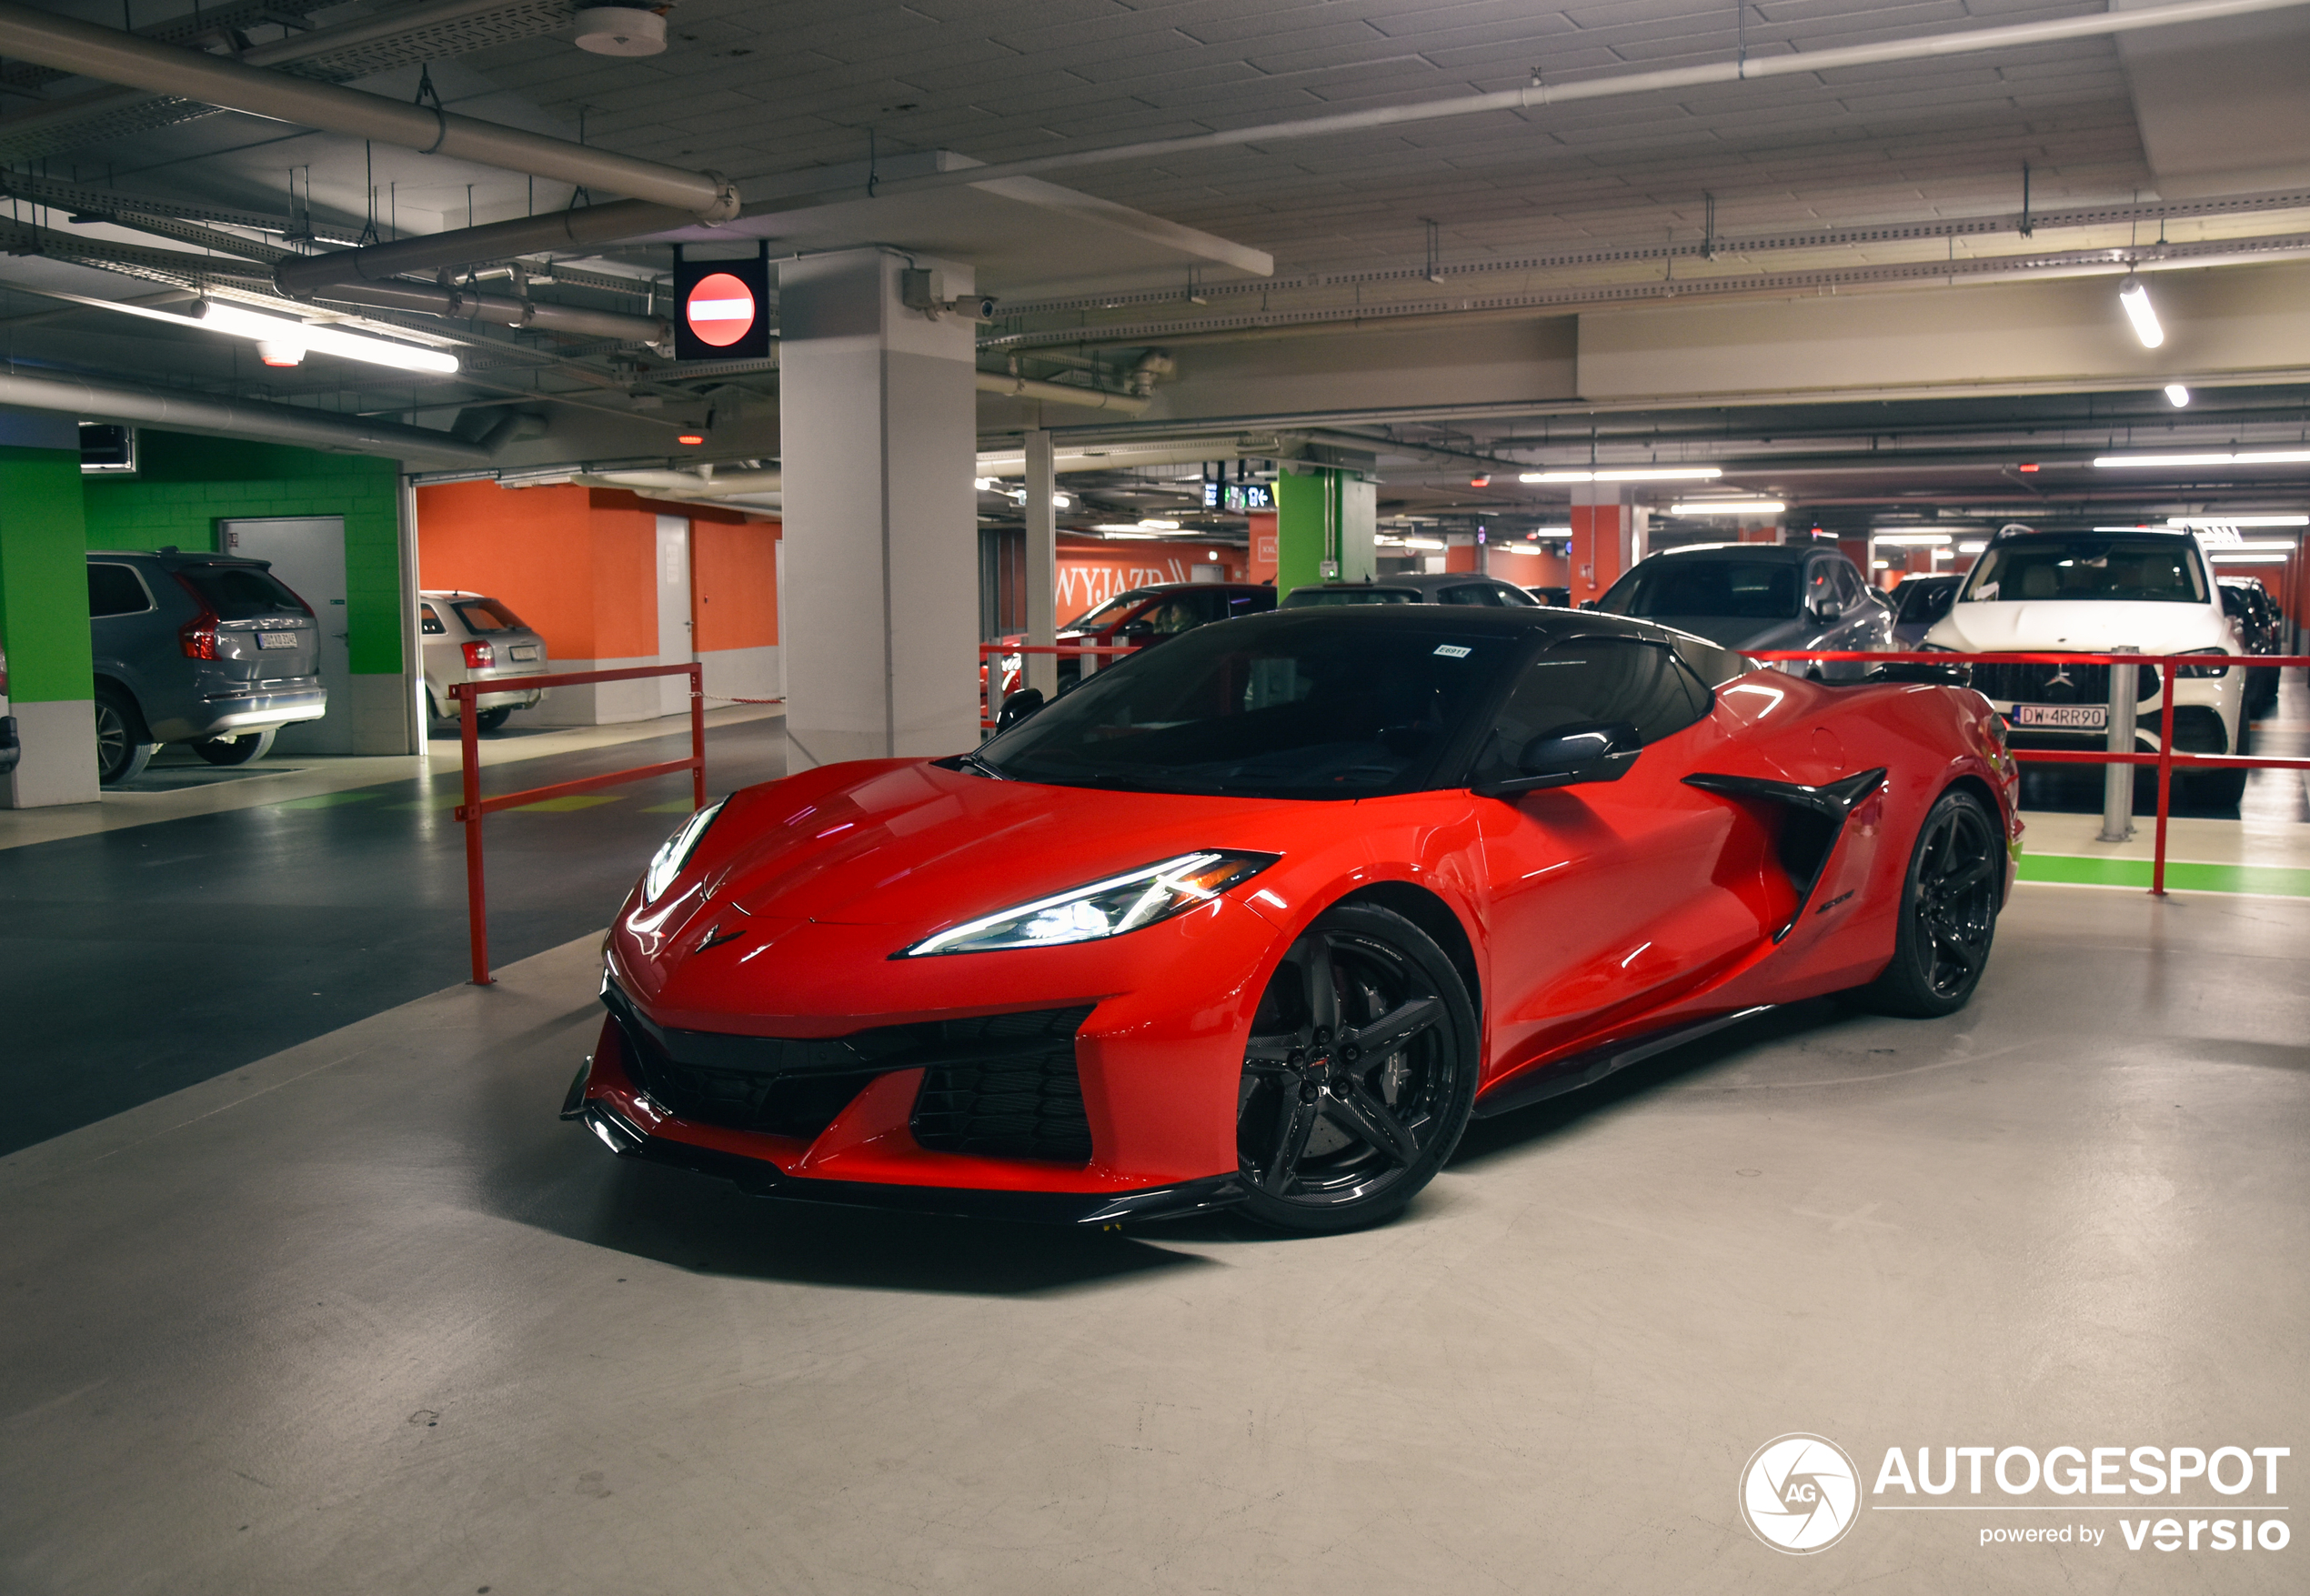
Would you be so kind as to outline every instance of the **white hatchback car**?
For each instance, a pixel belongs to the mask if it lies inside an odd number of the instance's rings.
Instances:
[[[1923,650],[1971,653],[2104,653],[2128,648],[2150,655],[2204,655],[2208,663],[2179,668],[2174,686],[2173,746],[2178,753],[2241,753],[2245,678],[2243,641],[2222,603],[2205,553],[2189,531],[2156,528],[2049,533],[2009,525],[1990,540],[1945,614],[1923,637]],[[1972,680],[2006,718],[2015,748],[2094,748],[2106,747],[2109,693],[2108,667],[2080,664],[1984,664],[1973,667]],[[2154,752],[2166,736],[2160,720],[2163,684],[2157,667],[2139,668],[2136,748]],[[2196,798],[2234,806],[2244,792],[2245,770],[2185,773]]]
[[[447,689],[457,682],[505,683],[504,688],[485,691],[476,702],[478,728],[494,731],[517,708],[532,708],[544,700],[547,688],[520,686],[519,678],[547,674],[549,666],[545,640],[499,599],[476,593],[456,590],[420,593],[420,615],[423,662],[429,712],[437,719],[456,719],[457,708]]]

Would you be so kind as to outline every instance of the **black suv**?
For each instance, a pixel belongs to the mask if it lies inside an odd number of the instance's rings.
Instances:
[[[87,557],[94,671],[95,718],[101,785],[115,786],[138,775],[159,744],[187,742],[211,764],[235,766],[264,756],[281,725],[320,718],[326,710],[326,692],[318,677],[319,628],[312,607],[270,573],[268,562],[166,548],[154,552],[92,552]]]

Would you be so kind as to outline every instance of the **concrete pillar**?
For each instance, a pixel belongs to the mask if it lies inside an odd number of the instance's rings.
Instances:
[[[1350,473],[1323,467],[1305,471],[1288,467],[1277,478],[1277,587],[1279,598],[1295,587],[1327,581],[1365,582],[1376,575],[1376,486]]]
[[[88,618],[85,528],[76,423],[72,418],[0,413],[0,647],[7,657],[9,711],[16,720],[22,753],[1,794],[9,807],[22,808],[99,800],[94,729],[91,643]]]
[[[849,759],[952,754],[978,742],[974,322],[907,307],[903,273],[927,267],[929,297],[943,300],[972,292],[970,267],[867,248],[803,257],[780,265],[780,366],[785,576],[791,587],[781,653],[786,668],[789,771]]]
[[[1055,449],[1050,431],[1039,427],[1025,434],[1025,523],[1024,578],[1027,641],[1029,646],[1049,647],[1054,645],[1057,627],[1056,493]],[[1055,655],[1025,655],[1022,685],[1040,691],[1047,699],[1057,697],[1058,664]]]
[[[1647,512],[1635,504],[1633,489],[1621,483],[1602,482],[1573,485],[1570,517],[1572,531],[1570,542],[1571,597],[1575,605],[1594,600],[1644,555]]]

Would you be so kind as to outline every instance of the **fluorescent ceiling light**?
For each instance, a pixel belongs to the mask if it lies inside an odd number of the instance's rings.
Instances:
[[[2092,464],[2098,468],[2159,467],[2237,465],[2242,466],[2280,465],[2310,463],[2310,449],[2295,450],[2270,450],[2222,453],[2106,456],[2096,457]]]
[[[1562,526],[1545,526],[1532,527],[1531,535],[1535,537],[1569,537],[1573,529],[1568,525]]]
[[[2184,385],[2178,383],[2165,385],[2164,392],[2170,404],[2176,408],[2184,407],[2190,403],[2191,396],[2189,389]]]
[[[1519,481],[1524,483],[1561,483],[1656,480],[1712,479],[1722,476],[1722,469],[1714,467],[1632,467],[1579,470],[1530,472],[1519,474]]]
[[[1537,543],[1524,543],[1510,542],[1495,546],[1505,551],[1522,555],[1539,555],[1543,551]]]
[[[2208,556],[2216,565],[2284,565],[2290,557],[2281,554],[2234,553],[2216,549]]]
[[[258,314],[212,300],[202,302],[196,325],[234,336],[248,338],[283,350],[298,348],[396,369],[449,376],[460,369],[457,358],[440,351],[285,317]]]
[[[2155,348],[2161,346],[2164,336],[2149,297],[2145,285],[2137,276],[2129,275],[2119,290],[2119,301],[2144,347]]]
[[[1879,559],[1872,562],[1872,568],[1881,570],[1889,569],[1889,561]]]
[[[1984,551],[1986,547],[1986,540],[1970,540],[1958,543],[1955,547],[1955,553],[1962,555],[1977,555]]]
[[[2244,539],[2235,540],[2209,545],[2209,552],[2218,555],[2233,550],[2268,552],[2289,552],[2297,546],[2292,539]]]
[[[2190,517],[2169,517],[2167,526],[2194,529],[2220,527],[2310,527],[2310,515],[2262,515],[2256,516]]]
[[[1407,537],[1401,540],[1403,547],[1426,550],[1443,550],[1448,545],[1441,539],[1421,537]]]
[[[1937,532],[1896,532],[1873,533],[1874,541],[1883,544],[1922,547],[1950,544],[1953,540],[1952,534]]]
[[[1691,517],[1779,514],[1786,509],[1785,502],[1774,499],[1755,499],[1750,500],[1690,501],[1672,504],[1668,511],[1672,516]]]

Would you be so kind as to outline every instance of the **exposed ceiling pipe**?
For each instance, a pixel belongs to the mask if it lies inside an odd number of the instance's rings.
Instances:
[[[658,205],[641,201],[625,201],[404,239],[386,244],[284,260],[276,267],[276,281],[283,292],[297,298],[325,293],[334,286],[355,282],[383,282],[405,273],[429,275],[442,268],[560,249],[578,249],[686,225],[697,218]]]
[[[1151,400],[1147,397],[983,371],[975,374],[978,392],[1113,411],[1136,416],[1147,409]]]
[[[604,190],[709,222],[729,219],[741,208],[737,190],[721,176],[646,161],[467,116],[153,42],[119,31],[0,2],[0,55],[279,121]]]
[[[717,470],[710,476],[697,472],[639,469],[587,472],[573,478],[585,486],[626,488],[642,492],[678,493],[701,500],[782,492],[782,471],[776,469]]]
[[[1126,445],[1062,447],[1056,456],[1055,469],[1061,474],[1114,470],[1246,458],[1270,459],[1292,457],[1301,446],[1297,439],[1279,437],[1244,437],[1230,435],[1223,438],[1190,439],[1152,447]],[[1013,449],[980,452],[976,462],[979,476],[993,477],[1024,477],[1024,452]]]
[[[672,336],[670,325],[663,318],[596,310],[510,295],[486,293],[466,286],[448,287],[400,281],[375,282],[334,282],[313,290],[315,296],[333,301],[402,310],[452,319],[472,320],[644,344],[661,344]]]
[[[484,444],[461,442],[441,433],[396,424],[347,417],[284,405],[218,399],[206,396],[0,370],[0,405],[196,433],[292,444],[313,448],[378,456],[436,466],[486,466],[494,451]]]
[[[2017,48],[2299,7],[2310,0],[2185,0],[2175,3],[1882,42],[1548,84],[1540,78],[1519,88],[1025,158],[879,182],[879,194],[969,185],[1063,169],[1170,157],[1192,152],[1351,133],[1465,115],[1530,110],[1576,102]],[[835,196],[808,197],[856,199],[853,187]]]

